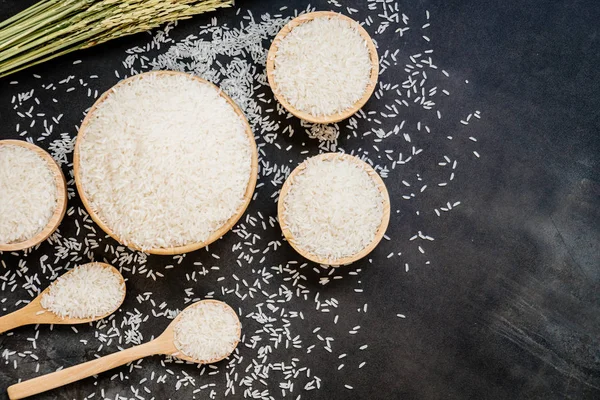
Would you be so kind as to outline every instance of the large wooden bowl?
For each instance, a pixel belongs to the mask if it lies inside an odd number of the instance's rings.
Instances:
[[[325,11],[320,11],[304,14],[293,19],[281,29],[274,39],[268,52],[267,59],[267,75],[269,84],[276,98],[282,105],[287,110],[292,114],[301,119],[314,123],[319,123],[326,124],[338,122],[350,117],[358,111],[366,103],[373,93],[377,83],[379,71],[379,61],[376,48],[370,36],[364,28],[356,21],[344,15],[335,12]],[[371,63],[371,72],[367,86],[363,95],[354,105],[346,110],[331,115],[319,116],[315,116],[307,112],[303,111],[297,109],[289,103],[280,91],[274,78],[273,73],[275,69],[275,58],[280,42],[296,27],[313,19],[322,17],[337,18],[348,21],[352,26],[356,28],[366,43],[369,51],[369,55]]]
[[[57,229],[65,214],[67,206],[67,187],[64,175],[60,167],[52,157],[51,155],[39,147],[28,142],[19,140],[0,140],[0,146],[7,145],[19,146],[33,151],[41,157],[47,164],[54,178],[57,191],[57,205],[53,214],[44,228],[37,234],[33,237],[22,242],[6,244],[0,244],[0,251],[17,251],[26,249],[34,246],[44,241]]]
[[[356,157],[351,155],[339,153],[325,153],[311,158],[321,160],[327,160],[340,159],[347,160],[363,168],[372,179],[381,193],[383,200],[383,213],[381,223],[377,230],[374,238],[367,246],[357,253],[353,255],[335,259],[330,259],[318,256],[307,251],[301,248],[295,243],[295,239],[284,218],[284,202],[296,176],[302,172],[306,167],[306,161],[295,168],[286,180],[281,190],[278,202],[278,219],[284,236],[290,245],[302,256],[316,263],[335,266],[349,264],[358,260],[366,256],[376,247],[383,237],[388,226],[390,217],[390,201],[387,189],[383,181],[379,175],[370,165]]]
[[[81,199],[87,211],[95,223],[106,233],[119,242],[135,250],[143,251],[147,253],[161,255],[172,255],[190,252],[204,247],[219,239],[233,227],[246,210],[251,200],[256,184],[258,172],[258,155],[253,133],[245,116],[235,102],[215,85],[199,77],[187,73],[172,71],[153,71],[133,76],[121,81],[98,98],[86,116],[82,123],[77,136],[74,152],[74,159],[73,163],[76,186]],[[195,242],[181,246],[162,248],[142,249],[127,242],[114,233],[111,229],[99,216],[88,199],[81,181],[79,147],[91,117],[97,109],[113,91],[135,79],[150,75],[182,75],[203,83],[213,86],[219,93],[233,108],[236,114],[240,116],[246,127],[246,132],[252,149],[251,170],[243,201],[237,212],[233,215],[217,230],[210,235],[208,239],[202,242]]]

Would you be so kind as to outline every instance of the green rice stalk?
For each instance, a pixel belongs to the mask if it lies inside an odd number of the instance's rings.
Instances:
[[[168,22],[190,18],[194,15],[233,5],[233,0],[42,0],[24,11],[0,23],[0,78],[74,51],[91,47],[113,39],[149,30]]]

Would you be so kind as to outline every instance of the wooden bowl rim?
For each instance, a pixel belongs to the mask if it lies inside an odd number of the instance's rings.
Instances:
[[[18,146],[33,151],[41,157],[47,164],[51,172],[55,182],[57,191],[57,206],[47,224],[41,231],[31,238],[21,242],[5,244],[0,244],[0,251],[18,251],[27,249],[35,246],[46,240],[49,236],[53,234],[60,224],[66,212],[67,206],[67,186],[65,178],[61,168],[49,153],[37,146],[26,141],[25,140],[0,140],[0,146],[7,145]]]
[[[278,219],[284,236],[290,245],[301,255],[311,261],[321,264],[336,266],[349,264],[358,260],[369,254],[379,243],[382,239],[388,226],[390,217],[390,198],[385,184],[379,174],[367,163],[352,155],[340,153],[324,153],[309,158],[296,167],[288,177],[284,183],[281,190],[278,201]],[[383,213],[381,223],[377,230],[374,238],[368,245],[356,254],[336,259],[330,259],[315,255],[299,247],[295,242],[294,237],[284,218],[284,200],[290,189],[294,178],[306,168],[308,160],[315,159],[323,161],[337,159],[341,159],[348,160],[362,167],[374,181],[383,198]]]
[[[267,55],[266,71],[269,84],[276,98],[283,107],[292,114],[297,117],[312,123],[328,124],[338,122],[348,118],[354,114],[363,107],[372,95],[377,84],[379,71],[379,60],[377,50],[372,39],[366,30],[355,20],[345,15],[336,12],[328,11],[318,11],[300,15],[289,22],[281,29],[275,37],[271,45]],[[356,27],[361,36],[365,41],[367,45],[371,62],[371,72],[367,86],[363,95],[354,105],[346,110],[331,115],[319,116],[315,116],[309,113],[297,109],[288,102],[280,92],[275,81],[273,74],[275,67],[274,63],[279,44],[295,27],[314,19],[323,17],[338,18],[348,21],[352,26]]]
[[[245,212],[252,198],[258,177],[258,154],[253,132],[243,112],[235,102],[216,85],[204,79],[191,74],[177,71],[156,70],[135,75],[120,81],[100,96],[86,115],[79,129],[75,144],[73,165],[76,187],[83,204],[93,220],[104,232],[120,243],[132,249],[155,255],[173,255],[191,252],[207,246],[220,238],[232,228]],[[155,75],[164,75],[183,76],[211,86],[227,101],[241,118],[246,127],[246,134],[250,142],[251,152],[251,169],[242,203],[235,214],[230,217],[220,228],[211,234],[207,240],[174,247],[143,249],[125,241],[115,234],[99,216],[93,208],[85,193],[81,180],[80,171],[79,147],[90,119],[100,105],[105,101],[107,97],[120,87],[138,79]]]

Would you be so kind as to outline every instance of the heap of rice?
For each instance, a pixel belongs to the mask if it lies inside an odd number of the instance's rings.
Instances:
[[[58,193],[55,179],[46,160],[45,160],[33,150],[16,145],[4,144],[0,146],[0,244],[20,243],[33,238],[47,226],[58,205],[57,200]]]
[[[92,114],[79,145],[81,186],[92,208],[100,219],[125,243],[142,249],[167,248],[205,241],[238,211],[242,205],[251,174],[252,149],[250,139],[246,133],[246,124],[215,87],[182,74],[145,74],[114,89]]]
[[[351,108],[364,94],[368,85],[372,66],[370,60],[367,44],[357,29],[348,21],[340,18],[318,17],[293,28],[280,42],[275,55],[273,76],[279,92],[295,109],[309,113],[315,117],[331,115]]]
[[[62,318],[78,318],[83,319],[99,317],[115,311],[121,303],[125,294],[125,285],[122,281],[120,275],[116,274],[112,268],[98,263],[89,263],[75,268],[52,283],[47,293],[42,296],[41,306]]]
[[[328,160],[318,156],[307,160],[302,164],[306,167],[291,179],[289,189],[283,200],[283,216],[284,223],[292,234],[294,243],[299,249],[323,259],[334,261],[341,258],[354,256],[370,244],[374,239],[384,217],[384,198],[373,179],[357,161],[349,157],[336,157]]]
[[[239,320],[236,314],[227,306],[216,302],[204,301],[183,311],[180,316],[178,321],[174,328],[175,342],[177,349],[187,356],[200,361],[210,361],[224,358],[234,351],[240,338]]]

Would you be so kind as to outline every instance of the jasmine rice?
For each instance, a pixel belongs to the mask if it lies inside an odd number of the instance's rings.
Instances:
[[[125,294],[125,285],[120,276],[111,267],[98,263],[89,263],[75,268],[52,283],[47,293],[42,296],[41,301],[42,307],[62,318],[78,318],[83,319],[100,317],[114,311],[120,306]]]
[[[9,144],[1,144],[0,149],[0,244],[20,243],[33,238],[47,226],[58,205],[57,199],[58,193],[55,180],[47,162],[33,150],[20,146]]]
[[[373,179],[363,167],[361,161],[351,156],[338,155],[331,158],[319,156],[308,159],[299,168],[304,168],[290,179],[289,190],[283,199],[283,219],[292,236],[295,246],[308,253],[332,262],[345,257],[352,257],[368,246],[375,238],[384,216],[384,198]]]
[[[124,243],[144,250],[175,247],[205,241],[225,224],[242,206],[251,174],[252,149],[245,122],[214,86],[183,74],[152,73],[139,76],[117,87],[92,113],[79,144],[81,185],[91,207],[97,215]]]
[[[235,349],[240,338],[240,326],[238,317],[232,309],[226,305],[215,301],[203,301],[185,310],[181,314],[177,323],[174,328],[175,342],[177,349],[187,356],[199,361],[212,361],[221,359],[229,355]]]
[[[294,108],[311,114],[316,117],[332,115],[349,109],[363,96],[367,88],[372,68],[367,44],[356,27],[346,20],[334,17],[317,17],[293,28],[280,42],[275,55],[273,75],[278,91]]]

